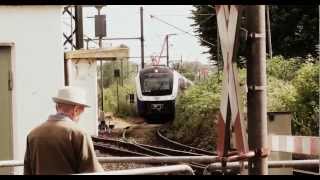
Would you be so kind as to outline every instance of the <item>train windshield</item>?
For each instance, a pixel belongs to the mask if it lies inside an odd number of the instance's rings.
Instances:
[[[172,93],[172,83],[173,79],[171,74],[165,73],[146,73],[141,77],[141,81],[142,93],[144,95],[154,96],[161,95],[168,95]]]

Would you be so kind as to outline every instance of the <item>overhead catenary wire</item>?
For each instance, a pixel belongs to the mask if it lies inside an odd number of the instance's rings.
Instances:
[[[185,16],[185,14],[154,14],[152,15],[163,16]],[[202,16],[207,16],[216,15],[212,13],[205,14],[197,13],[193,13],[191,14]]]
[[[215,14],[212,15],[208,17],[202,21],[197,24],[200,25],[206,22],[212,18],[212,16],[213,18]]]
[[[153,15],[150,15],[151,18],[154,18],[161,22],[162,22],[170,26],[176,28],[174,29],[178,29],[178,30],[183,32],[202,41],[212,46],[214,46],[214,44],[210,42],[205,40],[202,38],[192,34],[191,33],[180,28],[165,21]]]

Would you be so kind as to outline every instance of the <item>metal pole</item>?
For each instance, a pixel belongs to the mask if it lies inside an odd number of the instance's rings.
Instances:
[[[186,165],[172,165],[170,166],[165,166],[155,167],[143,168],[124,170],[108,171],[96,173],[91,173],[75,174],[78,175],[149,175],[166,173],[181,172],[185,172],[191,175],[194,175],[193,169],[190,166]]]
[[[140,10],[140,22],[141,28],[140,26],[141,35],[140,40],[141,38],[141,67],[143,70],[144,66],[144,40],[143,25],[143,8],[141,5]]]
[[[65,86],[68,86],[69,84],[69,77],[68,66],[68,62],[69,60],[68,59],[64,59],[64,72]]]
[[[24,166],[24,161],[22,160],[7,160],[3,161],[0,161],[0,168],[10,167],[23,166]]]
[[[77,5],[75,9],[75,15],[76,21],[75,20],[76,33],[76,49],[80,49],[83,48],[83,24],[82,11],[82,7],[81,5]]]
[[[117,113],[119,113],[119,86],[118,88],[119,84],[119,78],[117,78]]]
[[[104,61],[100,60],[100,79],[101,95],[101,111],[104,111],[104,99],[103,84],[103,62]],[[99,48],[102,48],[102,37],[99,37]],[[96,6],[98,13],[99,16],[100,14],[100,13],[102,6]]]
[[[123,69],[123,59],[119,60],[121,61],[121,85],[123,88],[123,80],[124,76]]]
[[[129,78],[129,68],[130,70],[129,64],[129,60],[127,58],[127,78]]]
[[[248,13],[247,20],[248,32],[249,30],[250,51],[247,63],[247,81],[248,91],[247,95],[248,119],[248,135],[249,149],[253,151],[265,151],[267,148],[268,139],[267,138],[267,111],[266,106],[267,102],[266,91],[266,54],[265,31],[265,5],[251,5],[247,7]],[[249,159],[249,174],[255,174],[264,175],[268,174],[267,157],[261,157],[257,156]]]
[[[218,25],[217,26],[217,65],[218,73],[218,77],[219,79],[220,69],[220,62],[221,64],[220,59],[220,40],[219,36]]]
[[[104,38],[100,36],[98,39],[99,39],[99,48],[103,47],[102,46],[102,38]],[[100,13],[102,7],[100,6],[95,7],[97,8],[98,14],[98,15],[102,15]]]
[[[169,35],[166,35],[166,43],[167,57],[167,67],[169,67]]]
[[[89,49],[89,41],[91,40],[87,39],[86,40],[86,49]]]
[[[74,47],[73,44],[73,16],[72,18],[73,14],[73,8],[70,7],[71,16],[70,21],[71,19],[70,24],[70,26],[71,30],[70,28],[71,40],[71,49],[72,51]],[[74,7],[76,7],[75,5]]]
[[[182,64],[182,56],[181,54],[180,62],[178,66],[178,69],[176,69],[180,72],[181,72]]]
[[[103,67],[102,60],[100,60],[100,80],[101,94],[101,110],[104,111],[104,99],[103,84],[103,80],[104,82],[103,77]]]
[[[310,168],[317,167],[318,163],[318,160],[314,159],[312,160],[292,160],[274,161],[268,161],[267,165],[268,165],[269,168]],[[212,163],[207,167],[207,171],[211,172],[214,171],[224,169],[224,167],[222,167],[220,163]],[[230,169],[239,170],[240,168],[239,162],[228,162],[227,167],[225,168]],[[244,168],[248,168],[248,162],[244,162]]]
[[[197,163],[212,163],[206,168],[209,170],[218,170],[222,168],[221,163],[219,163],[216,156],[160,156],[156,156],[152,157],[96,157],[100,163],[130,163],[128,162],[135,163],[192,163],[190,162]],[[305,167],[309,168],[318,167],[318,159],[310,159],[308,160],[294,160],[272,161],[268,161],[268,167],[273,168],[289,168],[287,167],[296,168],[301,168]],[[6,160],[4,161],[0,161],[0,168],[21,166],[24,166],[24,160]],[[230,169],[236,168],[240,168],[239,162],[227,162],[227,168]],[[248,168],[248,163],[244,162],[245,168]]]
[[[271,35],[270,21],[269,12],[269,5],[266,5],[266,17],[267,15],[266,19],[267,18],[266,22],[267,28],[268,44],[268,50],[270,58],[272,59],[273,54],[272,50]]]
[[[99,162],[102,163],[129,163],[127,162],[136,163],[193,163],[191,162],[198,163],[210,163],[217,162],[217,156],[166,156],[155,156],[151,157],[98,157]]]
[[[130,37],[126,38],[103,38],[103,40],[141,40],[141,38],[139,37],[137,38],[136,36],[135,38],[133,37],[130,38]]]

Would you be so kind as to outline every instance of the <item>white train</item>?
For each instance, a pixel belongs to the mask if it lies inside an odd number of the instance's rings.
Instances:
[[[139,115],[147,119],[147,120],[154,119],[160,122],[172,120],[174,119],[175,111],[175,100],[179,93],[194,83],[186,78],[176,71],[163,66],[153,66],[140,70],[136,77],[137,108]]]

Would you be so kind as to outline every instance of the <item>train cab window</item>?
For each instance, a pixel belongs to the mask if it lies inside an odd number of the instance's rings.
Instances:
[[[141,90],[143,95],[149,96],[153,96],[168,95],[172,93],[173,81],[173,77],[172,73],[168,72],[164,72],[160,69],[157,71],[153,71],[155,70],[150,71],[146,71],[141,74],[140,75]]]
[[[144,90],[143,88],[144,92],[158,91],[161,90],[170,90],[170,79],[168,78],[148,78],[144,80],[144,86],[143,84]]]

